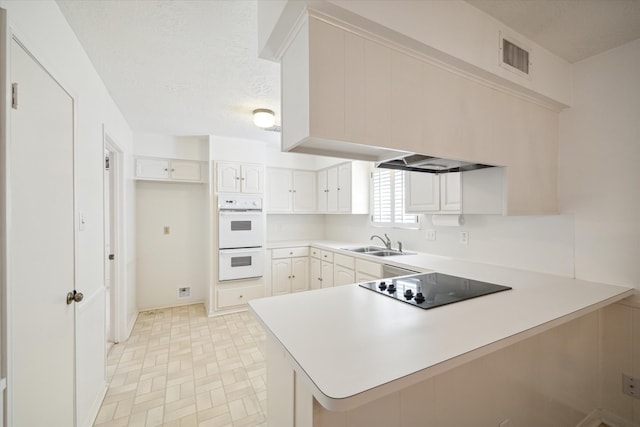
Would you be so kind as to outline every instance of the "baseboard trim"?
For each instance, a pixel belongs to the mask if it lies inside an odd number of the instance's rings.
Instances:
[[[98,395],[98,396],[93,403],[90,410],[87,418],[86,423],[80,424],[84,427],[90,427],[94,425],[96,419],[105,397],[108,390],[108,383],[104,382],[103,390]]]
[[[611,427],[637,427],[637,424],[627,420],[609,411],[599,408],[594,410],[584,419],[575,427],[598,427],[600,423],[604,423]]]

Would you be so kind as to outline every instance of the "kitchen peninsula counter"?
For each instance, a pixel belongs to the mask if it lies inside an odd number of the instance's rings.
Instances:
[[[421,382],[456,367],[597,310],[634,294],[633,288],[602,284],[545,274],[483,264],[424,254],[387,257],[376,261],[421,271],[433,271],[508,286],[514,289],[427,310],[423,310],[382,296],[355,284],[254,300],[249,303],[250,309],[266,329],[271,345],[277,348],[295,373],[296,378],[323,407],[330,411],[348,411]],[[343,249],[356,246],[337,242],[308,242],[314,245],[369,260],[375,257],[347,251]],[[283,246],[294,246],[289,242]]]

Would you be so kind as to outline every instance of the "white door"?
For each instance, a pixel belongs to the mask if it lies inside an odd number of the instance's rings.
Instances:
[[[240,192],[240,165],[235,163],[218,162],[216,166],[217,170],[217,188],[218,192]]]
[[[104,263],[105,309],[105,321],[106,351],[108,352],[114,343],[112,322],[113,320],[112,311],[113,307],[112,294],[112,281],[114,276],[112,256],[114,256],[112,251],[113,217],[113,183],[111,169],[113,165],[113,157],[109,150],[105,150],[104,179],[103,178],[104,190],[104,238],[105,250]]]
[[[189,161],[173,160],[170,162],[171,170],[171,179],[177,180],[188,181],[202,181],[202,172],[201,163],[196,161]]]
[[[322,283],[321,260],[312,257],[310,260],[310,289],[319,289],[322,287]]]
[[[316,173],[312,171],[293,171],[293,212],[315,212],[316,208]]]
[[[266,209],[268,213],[283,212],[292,212],[292,192],[291,183],[292,179],[290,170],[284,169],[268,169],[267,172]]]
[[[8,396],[9,426],[74,426],[75,325],[74,320],[76,303],[67,304],[67,293],[74,290],[74,136],[73,132],[74,100],[15,40],[10,45],[10,82],[17,83],[18,91],[17,109],[10,109],[8,220],[10,225],[7,238],[9,262],[8,269]]]
[[[334,286],[334,264],[326,261],[321,261],[321,266],[322,288],[328,288]]]
[[[291,284],[292,292],[304,291],[309,289],[309,264],[308,257],[298,257],[291,259],[291,267],[292,279]]]
[[[317,172],[317,194],[318,208],[318,212],[322,213],[327,211],[328,196],[327,179],[327,170],[322,170]]]
[[[346,267],[338,265],[334,265],[334,286],[338,286],[350,284],[355,283],[355,271]]]
[[[442,211],[453,212],[461,212],[462,208],[462,200],[461,202],[462,190],[461,181],[462,177],[462,173],[458,172],[450,173],[440,175],[440,207]]]
[[[241,191],[244,193],[254,193],[258,194],[263,193],[263,167],[259,165],[242,165],[241,170]]]
[[[346,163],[338,166],[338,212],[351,212],[351,204],[352,196],[351,192],[352,170],[351,163]]]
[[[405,212],[410,213],[435,212],[440,210],[440,180],[439,175],[429,173],[411,172],[405,172]]]
[[[330,212],[337,212],[338,208],[338,167],[333,167],[328,169],[327,170],[327,211]]]
[[[170,175],[169,172],[169,162],[166,160],[144,159],[136,159],[136,176],[142,178],[164,179],[168,179]]]
[[[286,294],[291,292],[291,258],[284,258],[282,259],[277,259],[272,261],[272,295],[279,295]]]

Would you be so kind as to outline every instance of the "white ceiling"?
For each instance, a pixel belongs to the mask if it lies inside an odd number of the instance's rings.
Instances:
[[[178,135],[218,135],[274,142],[279,141],[280,134],[259,129],[252,124],[251,111],[257,108],[268,108],[276,111],[276,123],[280,124],[280,81],[278,64],[257,58],[256,0],[133,0],[123,1],[101,0],[57,0],[60,8],[79,39],[109,91],[134,131]],[[472,4],[544,47],[572,63],[640,37],[640,0],[466,0]]]
[[[257,108],[268,108],[276,111],[276,123],[280,124],[280,64],[257,58],[257,37],[256,2],[240,0],[190,1],[164,1],[58,0],[59,7],[77,36],[116,103],[135,132],[147,132],[174,135],[218,135],[269,141],[279,141],[280,134],[259,129],[252,124],[251,112]]]
[[[579,61],[636,39],[640,38],[640,0],[467,0],[467,2],[514,29],[548,50],[571,63]]]

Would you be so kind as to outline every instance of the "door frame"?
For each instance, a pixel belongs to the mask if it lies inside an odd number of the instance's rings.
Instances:
[[[110,228],[111,242],[110,241],[111,252],[115,254],[115,258],[113,262],[111,281],[111,295],[105,294],[105,298],[111,298],[110,312],[111,336],[115,344],[127,338],[126,311],[126,293],[124,287],[126,280],[125,258],[124,211],[124,185],[125,181],[124,154],[123,148],[103,123],[103,153],[107,150],[110,154],[110,190],[112,196],[110,200],[113,223]],[[109,218],[102,218],[105,230],[102,235],[106,234],[106,223]],[[103,194],[103,201],[110,195]],[[105,187],[103,181],[103,193]]]
[[[15,40],[25,51],[72,99],[72,162],[73,168],[72,172],[73,242],[73,289],[77,289],[78,270],[77,259],[78,235],[77,174],[77,113],[78,97],[69,81],[61,77],[61,73],[46,60],[46,56],[40,54],[27,37],[14,27],[9,18],[6,9],[0,7],[0,64],[0,90],[0,165],[3,171],[0,175],[0,211],[4,220],[0,222],[0,369],[0,421],[5,425],[13,425],[13,402],[11,373],[13,369],[12,343],[15,337],[13,329],[13,294],[10,280],[12,276],[10,251],[12,239],[10,228],[10,189],[12,165],[7,162],[11,152],[11,128],[12,90],[10,72],[12,64],[11,51],[11,43]],[[74,303],[74,337],[73,356],[74,360],[72,408],[74,426],[78,426],[77,387],[77,307]]]

